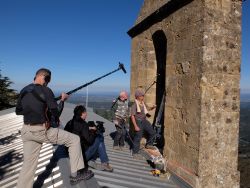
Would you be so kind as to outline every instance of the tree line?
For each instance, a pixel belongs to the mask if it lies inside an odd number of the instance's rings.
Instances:
[[[17,99],[18,95],[15,90],[10,88],[11,84],[13,84],[13,83],[7,76],[3,76],[0,68],[0,110],[2,110],[10,108],[15,106],[16,104]]]

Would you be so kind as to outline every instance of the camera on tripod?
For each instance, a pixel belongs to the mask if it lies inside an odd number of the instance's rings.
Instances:
[[[105,122],[100,121],[96,121],[96,125],[94,121],[89,121],[88,123],[89,127],[96,127],[96,131],[97,135],[99,133],[104,133],[105,132],[104,123]]]

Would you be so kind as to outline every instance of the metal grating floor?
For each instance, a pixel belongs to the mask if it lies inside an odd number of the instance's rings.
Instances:
[[[88,108],[88,120],[97,121],[103,121],[106,129],[105,138],[106,147],[111,165],[114,169],[113,173],[95,170],[94,169],[95,176],[88,181],[84,181],[73,187],[86,187],[93,188],[98,187],[121,188],[172,188],[179,187],[170,178],[170,180],[152,176],[150,172],[151,168],[146,161],[133,159],[129,149],[122,151],[117,151],[112,149],[113,141],[109,134],[115,131],[113,123],[108,121],[94,113]],[[22,116],[15,116],[14,109],[11,109],[0,112],[0,187],[3,188],[16,187],[17,180],[22,163],[22,143],[19,131],[22,126]],[[69,175],[70,171],[68,158],[63,155],[60,151],[60,147],[54,146],[50,144],[44,144],[40,152],[39,160],[35,176],[35,182],[34,187],[46,187],[50,188],[55,187],[71,187],[69,183]],[[66,103],[61,120],[63,125],[72,118],[73,114],[72,113],[75,105]],[[55,160],[53,156],[60,156],[60,160]]]

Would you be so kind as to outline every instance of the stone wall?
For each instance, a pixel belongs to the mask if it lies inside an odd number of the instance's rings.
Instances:
[[[194,187],[238,187],[239,179],[237,167],[239,113],[239,90],[240,68],[241,2],[233,0],[200,0],[186,1],[185,6],[179,6],[181,1],[177,0],[167,1],[145,0],[143,7],[137,20],[135,27],[141,23],[138,34],[132,34],[131,67],[131,100],[133,100],[133,94],[138,85],[146,88],[155,79],[157,67],[156,54],[152,37],[157,31],[162,31],[165,35],[167,40],[166,59],[166,98],[164,120],[164,136],[165,140],[164,155],[168,162],[168,167],[170,171],[176,174]],[[145,98],[147,104],[156,104],[156,86],[154,85],[148,92]],[[165,10],[172,13],[160,13]],[[167,15],[162,20],[161,16]],[[151,21],[155,17],[157,21]],[[148,22],[149,26],[145,26]]]
[[[240,79],[241,33],[241,1],[222,0],[224,1],[205,0],[204,18],[203,53],[201,87],[201,120],[200,124],[199,169],[200,183],[202,186],[225,187],[239,187],[239,175],[237,170],[239,115],[239,104],[240,100],[239,95],[240,90],[239,85]]]
[[[156,2],[151,0],[152,1],[147,0],[149,1],[144,1],[144,2],[138,17],[136,21],[136,24],[140,22],[144,19],[149,15],[156,11],[158,9],[162,6],[172,0],[157,0],[157,4]]]
[[[199,86],[201,75],[202,53],[202,49],[201,45],[203,37],[203,31],[202,10],[201,1],[194,1],[168,17],[161,22],[155,24],[147,30],[135,37],[132,41],[131,80],[131,93],[133,93],[136,87],[141,85],[145,87],[151,83],[156,74],[156,62],[155,51],[152,39],[152,35],[157,31],[162,30],[165,34],[167,39],[166,86],[165,123],[165,127],[164,131],[165,141],[164,153],[173,172],[177,174],[182,173],[182,177],[191,184],[194,184],[196,175],[198,171],[199,141],[199,128],[201,110],[200,106],[201,102],[200,86]],[[146,102],[150,104],[154,104],[156,99],[155,90],[154,86],[146,96]]]

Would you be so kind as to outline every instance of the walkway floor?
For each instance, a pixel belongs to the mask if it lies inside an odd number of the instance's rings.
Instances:
[[[146,161],[133,159],[129,149],[122,151],[117,151],[112,149],[113,141],[109,134],[115,131],[114,124],[101,117],[94,113],[90,109],[88,112],[88,121],[103,121],[106,129],[105,136],[105,142],[111,166],[115,169],[113,173],[95,170],[94,169],[95,176],[88,181],[84,181],[73,187],[92,188],[98,187],[121,188],[171,188],[180,187],[171,180],[173,179],[161,178],[152,176],[150,172],[151,168]],[[13,108],[0,112],[0,188],[15,187],[20,169],[22,164],[22,143],[19,130],[22,128],[22,116],[16,116]],[[40,153],[38,166],[36,171],[34,187],[56,187],[65,188],[71,187],[69,183],[69,175],[70,171],[68,158],[62,152],[61,147],[50,145],[52,144],[43,144],[43,146]],[[72,118],[74,105],[72,104],[66,104],[61,119],[63,125]]]

